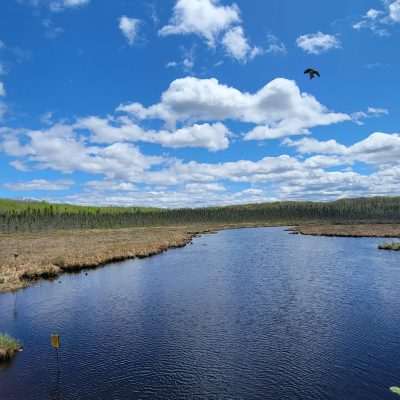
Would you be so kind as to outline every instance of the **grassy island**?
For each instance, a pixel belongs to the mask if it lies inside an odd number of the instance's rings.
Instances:
[[[400,242],[394,242],[392,243],[386,243],[378,246],[379,249],[382,250],[400,251]]]
[[[20,343],[15,339],[5,334],[0,334],[0,362],[8,361],[8,360],[12,359],[15,354],[22,349],[22,347]]]

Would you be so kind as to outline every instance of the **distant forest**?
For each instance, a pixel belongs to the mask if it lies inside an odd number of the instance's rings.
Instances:
[[[49,230],[74,229],[111,228],[211,223],[274,223],[284,225],[291,225],[310,222],[351,223],[373,222],[378,223],[400,223],[400,197],[376,197],[372,198],[345,199],[329,202],[277,202],[220,207],[173,209],[166,209],[131,207],[91,207],[28,201],[0,200],[0,232],[4,233],[21,232],[31,232]]]

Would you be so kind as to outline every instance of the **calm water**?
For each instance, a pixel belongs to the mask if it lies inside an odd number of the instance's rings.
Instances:
[[[280,228],[227,231],[195,239],[194,244],[148,259],[125,262],[84,274],[61,276],[61,282],[44,282],[17,294],[0,296],[0,331],[6,331],[24,341],[25,349],[8,368],[0,370],[0,400],[89,399],[103,400],[126,399],[324,399],[351,400],[396,399],[389,391],[389,386],[400,386],[400,253],[379,252],[376,248],[381,239],[351,239],[310,237],[290,235]],[[49,336],[54,331],[61,332],[60,375],[57,374],[56,355],[49,345]]]

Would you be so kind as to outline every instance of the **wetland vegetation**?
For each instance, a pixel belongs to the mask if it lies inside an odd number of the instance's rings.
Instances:
[[[0,332],[0,363],[3,362],[8,361],[13,358],[13,357],[16,353],[22,349],[21,345],[17,340],[6,334],[1,334]]]

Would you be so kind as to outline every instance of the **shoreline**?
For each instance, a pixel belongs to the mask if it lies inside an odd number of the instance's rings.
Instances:
[[[41,280],[55,280],[65,273],[77,273],[85,270],[96,269],[111,263],[120,262],[137,258],[141,259],[160,254],[170,249],[181,248],[191,243],[195,237],[205,234],[211,234],[222,230],[263,227],[273,227],[278,225],[260,224],[216,224],[177,226],[111,229],[79,230],[46,232],[27,234],[0,234],[0,294],[12,292],[29,287]]]
[[[163,253],[169,249],[184,247],[193,241],[195,237],[205,234],[209,234],[228,229],[256,228],[261,227],[288,227],[287,223],[249,223],[245,224],[198,224],[179,226],[171,226],[111,229],[79,230],[44,232],[38,233],[0,234],[0,293],[12,292],[29,287],[41,280],[55,280],[65,273],[76,273],[84,270],[95,269],[111,263],[124,261],[137,258],[144,258]],[[285,230],[290,234],[298,234],[316,236],[345,237],[400,237],[400,224],[367,224],[347,225],[312,224],[295,226]]]
[[[292,234],[299,234],[307,236],[338,237],[365,238],[400,238],[400,224],[351,224],[347,225],[343,224],[312,224],[308,225],[299,225],[288,229],[288,232]]]

